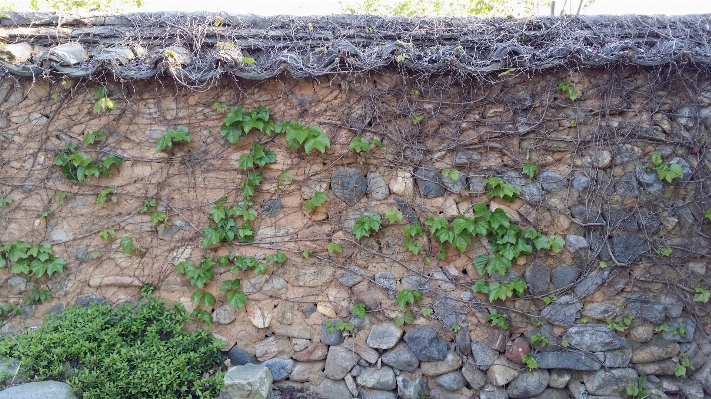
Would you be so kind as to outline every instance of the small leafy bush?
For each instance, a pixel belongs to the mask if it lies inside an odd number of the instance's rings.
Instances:
[[[246,243],[253,242],[255,231],[250,222],[257,218],[257,211],[250,207],[254,204],[250,201],[246,200],[235,206],[225,206],[223,200],[219,200],[210,210],[210,219],[216,224],[213,226],[207,226],[203,231],[203,238],[199,246],[205,248],[217,245],[223,242],[230,242],[237,238],[239,242]],[[234,218],[235,216],[243,219],[241,226],[238,226]]]
[[[77,152],[77,146],[73,143],[68,143],[60,153],[55,160],[55,165],[61,167],[64,175],[72,182],[81,182],[91,176],[99,177],[100,174],[105,177],[110,177],[111,166],[120,167],[122,159],[116,156],[110,156],[101,162],[97,164],[92,157],[81,152]]]
[[[679,362],[675,363],[674,370],[674,375],[677,377],[682,377],[687,375],[687,370],[694,370],[695,366],[691,362],[687,353],[681,353],[679,356]]]
[[[134,245],[133,238],[129,236],[124,236],[120,239],[119,243],[121,250],[122,253],[127,254],[132,254],[136,252],[137,252],[137,250]]]
[[[659,152],[657,152],[652,155],[652,161],[654,165],[655,169],[660,180],[664,181],[665,180],[670,183],[676,178],[682,178],[684,174],[683,170],[679,164],[665,163],[663,161],[662,154]]]
[[[622,320],[618,322],[613,319],[607,319],[607,328],[612,331],[616,331],[623,332],[627,330],[630,326],[632,322],[633,318],[631,315],[626,315]]]
[[[343,252],[342,245],[340,244],[334,243],[330,242],[332,243],[328,243],[327,248],[329,253],[331,254],[335,253],[339,253],[339,254]]]
[[[508,202],[513,202],[517,196],[521,194],[521,187],[505,182],[502,178],[498,177],[490,177],[484,180],[484,184],[489,186],[489,190],[486,195],[490,198],[499,197],[503,199]]]
[[[446,168],[442,170],[441,175],[450,179],[454,181],[458,180],[460,176],[460,172],[456,169],[450,169]]]
[[[12,199],[8,197],[4,196],[5,197],[0,197],[0,208],[3,208],[4,206],[9,205],[12,203]]]
[[[417,223],[411,224],[406,225],[403,229],[403,233],[404,237],[403,244],[404,248],[417,256],[422,249],[422,245],[418,238],[420,236],[423,234],[423,227],[418,221]]]
[[[351,314],[355,317],[362,319],[366,318],[365,317],[366,310],[366,306],[364,303],[360,302],[354,302],[354,303],[351,310]]]
[[[486,321],[490,323],[494,326],[498,327],[506,331],[509,327],[509,323],[507,320],[507,315],[499,313],[496,309],[491,309],[490,314],[486,316]]]
[[[274,124],[270,119],[270,110],[263,107],[259,107],[252,110],[248,111],[238,106],[233,108],[231,112],[226,115],[225,121],[221,127],[220,131],[221,135],[233,145],[239,141],[240,137],[249,133],[252,129],[256,129],[266,134],[271,134],[274,130]]]
[[[89,145],[93,145],[98,140],[102,142],[105,142],[107,138],[107,133],[102,130],[98,130],[96,131],[88,132],[84,134],[83,140],[84,144],[88,146]]]
[[[403,219],[403,215],[401,211],[395,209],[391,209],[386,212],[385,216],[391,224],[397,223],[402,221]]]
[[[291,121],[284,121],[276,123],[275,130],[278,133],[286,133],[286,142],[290,149],[294,150],[303,146],[304,151],[308,154],[315,148],[323,154],[327,148],[330,148],[330,139],[318,126],[306,127],[297,122]]]
[[[422,300],[422,295],[420,291],[407,289],[403,289],[398,292],[396,298],[396,302],[401,308],[405,308],[408,305],[413,305],[417,301]]]
[[[367,213],[362,215],[361,215],[352,228],[352,232],[356,237],[359,241],[363,237],[369,237],[373,233],[379,231],[382,221],[381,216],[373,213]]]
[[[129,304],[114,308],[110,305],[94,305],[87,307],[68,307],[63,312],[48,315],[41,326],[16,336],[5,336],[0,341],[0,357],[17,359],[22,362],[28,378],[35,377],[39,380],[66,380],[79,396],[88,399],[200,398],[207,399],[217,398],[224,376],[219,372],[220,352],[223,344],[206,331],[187,332],[182,329],[190,317],[180,303],[169,309],[152,296],[141,300],[135,307]]]
[[[349,148],[354,150],[357,154],[358,153],[362,152],[369,153],[373,147],[381,148],[381,143],[380,139],[375,138],[371,140],[365,140],[358,136],[356,136],[350,141]]]
[[[184,126],[180,125],[175,129],[170,129],[158,139],[155,146],[156,152],[161,152],[167,149],[171,149],[173,145],[180,142],[191,143],[191,138],[188,133],[188,128]]]
[[[244,171],[257,167],[263,167],[268,164],[276,163],[276,156],[274,152],[269,150],[265,151],[262,145],[255,143],[250,148],[249,153],[240,155],[239,161],[239,165]]]
[[[50,276],[55,273],[59,273],[63,272],[66,262],[63,258],[54,256],[51,244],[31,244],[21,240],[17,240],[4,246],[0,246],[0,268],[10,267],[11,274],[24,274],[33,277],[39,278],[46,274]]]
[[[101,240],[108,242],[113,240],[115,237],[115,230],[113,229],[104,229],[99,232],[99,236]]]

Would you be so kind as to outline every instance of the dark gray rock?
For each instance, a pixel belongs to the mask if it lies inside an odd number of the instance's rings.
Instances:
[[[432,304],[432,308],[436,316],[448,326],[455,329],[455,325],[461,327],[463,324],[465,319],[465,315],[456,299],[454,299],[445,295],[439,295]]]
[[[475,151],[469,150],[461,150],[456,153],[454,158],[453,165],[456,166],[467,166],[471,164],[480,162],[482,158],[481,154]]]
[[[58,302],[49,309],[47,310],[46,315],[56,313],[61,313],[65,308],[65,304],[62,302]]]
[[[592,371],[599,370],[602,366],[602,364],[596,356],[585,352],[569,351],[565,352],[540,352],[533,355],[534,358],[537,362],[540,369],[566,369],[584,371]]]
[[[350,205],[348,206],[353,206],[367,193],[368,183],[365,177],[358,170],[344,167],[337,170],[333,175],[331,181],[331,188],[335,196]]]
[[[669,330],[663,334],[664,338],[671,341],[682,342],[692,342],[694,335],[696,326],[694,322],[688,318],[679,318],[672,320],[668,323]],[[680,331],[684,331],[684,335],[681,335]],[[680,329],[679,326],[683,326],[683,329]]]
[[[379,272],[375,274],[375,283],[389,291],[395,291],[397,282],[394,276],[389,272]]]
[[[662,225],[660,220],[657,216],[655,212],[649,209],[643,208],[638,209],[638,221],[639,227],[644,233],[649,234],[653,234],[659,231]]]
[[[634,364],[634,369],[637,373],[646,375],[665,376],[670,376],[674,375],[674,370],[676,363],[670,359],[661,361],[646,363],[642,363]]]
[[[634,146],[630,144],[622,144],[614,147],[612,152],[613,154],[613,165],[621,165],[633,161],[638,160],[642,155],[642,150],[638,147]]]
[[[486,384],[479,394],[479,399],[509,399],[508,394],[504,386],[495,386],[492,384]]]
[[[499,352],[493,349],[485,342],[476,340],[471,340],[471,349],[474,360],[479,369],[483,370],[487,370],[494,362],[499,356]]]
[[[280,213],[283,208],[282,200],[278,198],[273,198],[275,199],[270,199],[266,200],[263,206],[262,211],[263,214],[269,217],[273,217]]]
[[[625,296],[626,301],[625,308],[636,318],[640,318],[652,323],[659,324],[665,320],[666,316],[666,309],[662,303],[657,299],[653,299],[643,294],[630,294]]]
[[[693,173],[693,171],[689,163],[685,160],[682,158],[676,157],[669,161],[670,164],[677,164],[682,168],[683,174],[683,179],[684,181],[688,181],[691,177]]]
[[[541,327],[535,327],[528,330],[524,332],[524,336],[528,339],[529,343],[531,341],[531,337],[535,334],[540,334],[548,340],[547,344],[542,346],[538,346],[534,347],[537,352],[545,352],[558,351],[562,349],[561,340],[558,336],[553,333],[553,326],[548,323],[543,323]]]
[[[506,183],[513,184],[522,187],[530,183],[530,181],[528,178],[523,176],[520,172],[514,170],[510,170],[503,173],[502,178]]]
[[[347,287],[351,287],[357,284],[363,280],[363,276],[367,273],[363,269],[353,264],[349,264],[345,269],[341,269],[336,271],[335,275],[340,283]]]
[[[361,358],[356,353],[342,346],[330,346],[326,360],[324,371],[326,377],[336,380],[343,379],[358,362]]]
[[[404,334],[404,339],[407,344],[420,361],[427,361],[444,360],[447,356],[447,342],[440,337],[435,330],[429,327],[424,326],[422,327],[416,327]]]
[[[641,254],[646,251],[645,242],[643,238],[633,235],[623,234],[613,238],[610,242],[612,252],[618,262],[623,263],[630,263],[636,261]],[[603,249],[604,252],[607,249]]]
[[[326,345],[339,345],[344,342],[344,337],[342,331],[335,328],[335,327],[340,319],[328,319],[324,320],[321,326],[321,342]],[[329,323],[331,327],[329,329]]]
[[[396,378],[392,369],[388,367],[383,367],[379,369],[375,367],[367,367],[362,369],[356,378],[358,385],[366,388],[384,390],[396,389]]]
[[[361,388],[359,393],[361,399],[397,399],[395,393],[390,391],[373,389]]]
[[[633,198],[639,197],[640,193],[639,188],[635,174],[629,173],[622,176],[615,182],[614,187],[616,193],[624,197]]]
[[[535,295],[541,294],[547,291],[549,284],[550,284],[551,274],[549,267],[545,264],[541,262],[534,262],[525,269],[523,277],[527,284],[529,292]]]
[[[467,180],[469,188],[470,193],[475,194],[484,194],[486,191],[484,183],[483,183],[486,178],[485,176],[470,176]]]
[[[469,330],[466,324],[462,324],[460,330],[455,333],[455,342],[457,346],[459,353],[463,355],[471,355],[471,339]]]
[[[575,282],[579,276],[581,272],[577,268],[566,265],[562,265],[554,269],[551,273],[551,281],[554,287],[558,289],[565,287]]]
[[[87,307],[93,305],[104,305],[109,303],[104,297],[98,294],[94,293],[78,297],[76,303],[77,306]]]
[[[604,359],[603,366],[611,368],[623,368],[628,367],[633,353],[632,349],[627,348],[625,349],[621,349],[610,351],[604,353]]]
[[[581,299],[591,294],[597,290],[601,286],[605,283],[611,272],[611,268],[606,268],[604,269],[596,269],[591,272],[580,281],[577,284],[574,289],[574,292],[577,297]]]
[[[423,376],[416,378],[409,378],[402,374],[396,377],[398,396],[402,399],[422,399],[423,395],[426,395],[427,391],[427,378]]]
[[[414,223],[418,222],[418,216],[411,205],[407,201],[406,199],[396,196],[392,196],[396,204],[397,204],[398,210],[402,212],[405,219],[410,223]]]
[[[586,176],[578,174],[576,174],[571,180],[571,184],[572,188],[579,191],[583,191],[589,188],[590,184],[590,179]]]
[[[463,190],[466,185],[466,176],[460,172],[458,179],[454,180],[446,176],[441,176],[442,183],[448,191],[455,193],[459,193]]]
[[[445,189],[442,183],[441,174],[436,170],[424,168],[419,168],[415,173],[415,177],[420,194],[426,198],[434,198],[442,196],[445,192]]]
[[[304,316],[305,318],[309,318],[315,311],[316,313],[317,308],[315,304],[310,304],[301,308],[300,311]]]
[[[424,294],[431,293],[433,290],[428,278],[420,275],[410,274],[403,277],[400,282],[403,289],[417,290]]]
[[[439,376],[434,379],[437,385],[450,392],[457,391],[464,387],[465,381],[462,375],[459,371],[454,371]]]
[[[666,296],[662,297],[661,302],[664,306],[666,311],[666,316],[669,318],[676,318],[681,316],[683,312],[684,308],[684,302],[679,298],[675,296],[671,295]]]
[[[711,362],[707,361],[706,364],[693,375],[693,379],[699,382],[704,388],[707,392],[711,392]]]
[[[587,317],[591,319],[604,321],[608,319],[613,318],[618,314],[619,309],[615,304],[607,303],[596,303],[594,302],[586,304],[582,312],[583,316]]]
[[[589,394],[599,396],[612,396],[625,397],[625,386],[630,383],[637,383],[638,375],[635,370],[628,368],[623,368],[619,369],[600,370],[595,373],[584,376],[585,386]]]
[[[637,165],[635,169],[635,175],[638,181],[644,190],[651,194],[655,196],[661,194],[663,190],[663,184],[654,170],[647,172],[645,167],[642,165]]]
[[[600,214],[594,212],[583,205],[578,204],[573,206],[570,208],[571,216],[576,219],[582,223],[586,224],[595,223],[601,223],[605,221]]]
[[[635,232],[639,230],[637,217],[634,209],[630,209],[620,206],[610,206],[602,208],[603,216],[612,230],[620,230],[630,232]]]
[[[477,391],[481,389],[487,382],[487,377],[485,373],[478,368],[473,358],[469,357],[464,363],[461,370],[462,375],[472,388],[472,389]]]
[[[398,343],[403,334],[403,330],[391,323],[384,323],[382,324],[378,324],[372,327],[370,332],[365,342],[372,348],[379,349],[391,349]]]
[[[415,371],[419,365],[419,360],[406,344],[401,342],[392,349],[384,353],[381,357],[382,362],[398,370],[411,371]]]
[[[295,363],[293,359],[288,359],[272,358],[262,363],[262,365],[268,368],[272,375],[274,383],[285,380],[291,373],[294,367]]]
[[[547,388],[540,394],[536,396],[531,397],[531,399],[568,399],[570,395],[568,393],[565,389],[561,389]]]
[[[340,399],[351,398],[352,396],[349,389],[344,381],[340,379],[336,380],[325,378],[320,384],[312,388],[312,391],[326,399]]]
[[[580,311],[582,308],[582,304],[577,299],[570,295],[564,295],[542,309],[541,316],[549,322],[556,325],[569,326],[573,324],[576,319],[580,317]]]
[[[230,360],[232,366],[240,366],[248,364],[255,364],[255,365],[260,363],[256,358],[244,350],[238,347],[233,347],[227,354],[227,356]]]
[[[367,190],[370,196],[374,199],[378,200],[382,200],[386,198],[389,194],[389,189],[387,184],[381,174],[377,172],[369,172],[367,175],[367,182],[368,186]]]
[[[586,325],[579,324],[571,327],[567,330],[563,337],[572,347],[585,351],[596,352],[614,350],[626,347],[626,340],[608,329],[605,325],[590,324]]]
[[[585,237],[578,235],[567,234],[565,240],[565,245],[568,250],[573,253],[589,248],[589,244]]]
[[[543,171],[539,176],[539,181],[543,189],[548,192],[553,192],[563,190],[567,185],[567,179],[563,176],[557,173],[549,171]]]
[[[507,392],[508,392],[510,398],[514,399],[527,398],[541,394],[548,385],[549,379],[549,372],[543,369],[522,373],[516,378],[508,384]]]
[[[520,196],[525,200],[532,203],[536,203],[541,201],[545,198],[545,194],[540,184],[541,183],[532,183],[521,186],[521,192]]]
[[[73,393],[73,389],[67,384],[63,382],[53,381],[41,381],[39,382],[33,382],[15,386],[6,389],[0,392],[0,398],[5,399],[41,399],[45,398],[58,399],[77,399],[77,396]]]

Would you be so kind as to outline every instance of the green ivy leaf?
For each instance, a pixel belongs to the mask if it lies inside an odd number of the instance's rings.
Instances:
[[[393,209],[390,209],[385,215],[385,217],[389,220],[390,224],[402,221],[403,217],[403,215],[401,211]]]
[[[130,253],[134,252],[133,241],[132,237],[128,236],[123,236],[120,240],[119,242],[122,253]]]
[[[306,201],[305,201],[304,205],[305,209],[309,212],[314,212],[315,208],[321,206],[325,202],[326,202],[328,198],[325,192],[318,191],[314,193],[312,198]]]
[[[330,148],[330,139],[318,126],[314,126],[310,129],[316,130],[319,134],[313,136],[308,139],[304,142],[304,150],[308,155],[312,149],[318,149],[322,154],[325,153],[326,148]]]

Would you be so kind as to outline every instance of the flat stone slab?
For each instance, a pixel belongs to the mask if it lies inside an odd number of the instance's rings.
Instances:
[[[40,382],[34,382],[16,386],[0,391],[0,399],[77,399],[77,396],[72,392],[72,388],[66,383],[55,381],[42,381]]]

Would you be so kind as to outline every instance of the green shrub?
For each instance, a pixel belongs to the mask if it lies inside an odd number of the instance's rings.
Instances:
[[[40,327],[17,336],[3,338],[0,342],[0,357],[17,359],[22,362],[27,378],[42,380],[65,380],[83,399],[196,398],[217,398],[223,379],[222,373],[218,372],[222,343],[206,331],[187,332],[182,329],[190,316],[180,304],[166,310],[164,303],[152,296],[141,300],[137,306],[126,304],[116,308],[106,305],[67,308],[62,313],[49,315]]]

